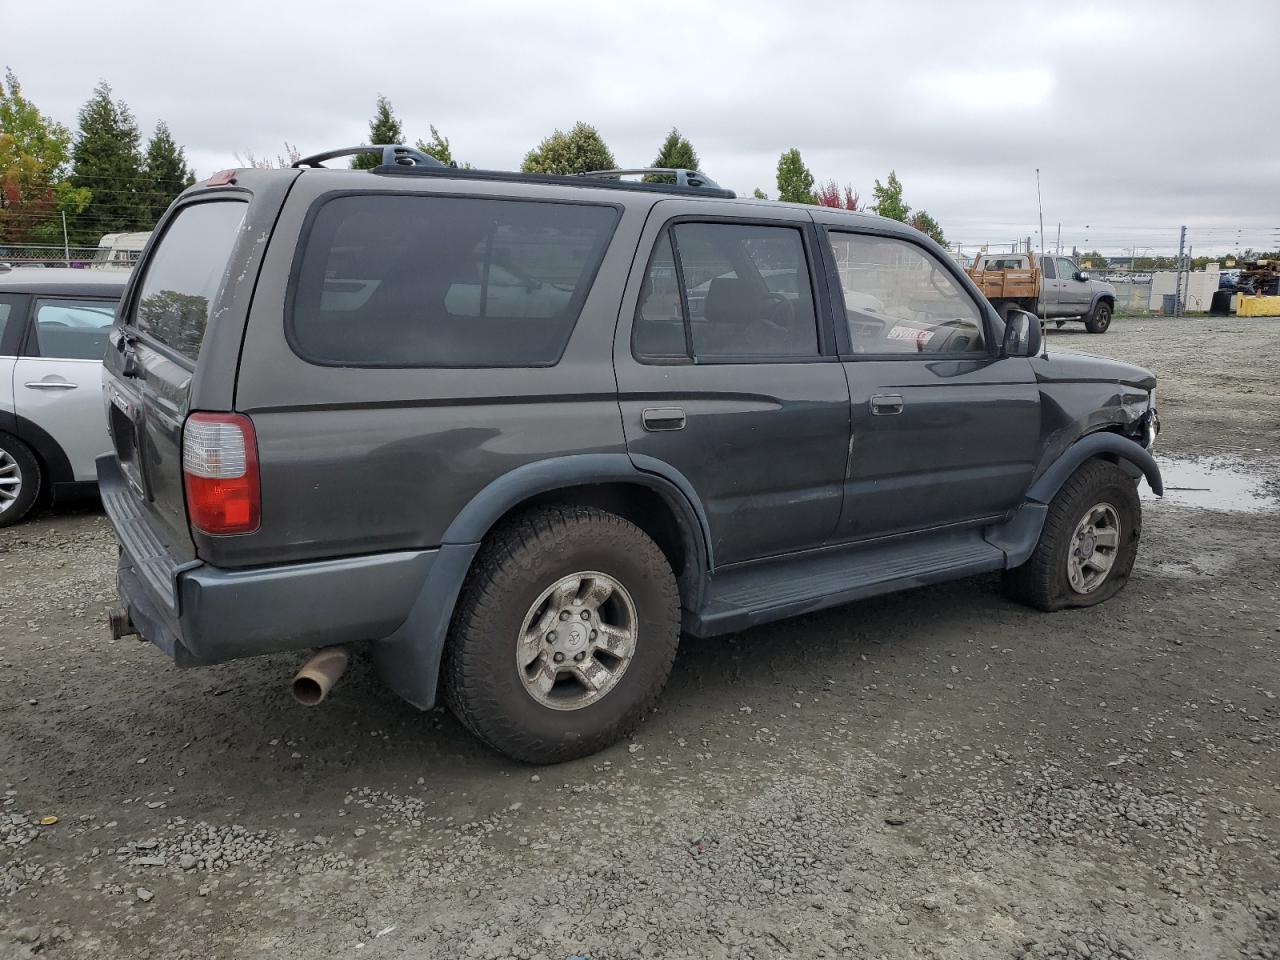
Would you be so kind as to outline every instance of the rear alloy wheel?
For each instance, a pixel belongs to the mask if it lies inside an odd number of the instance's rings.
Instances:
[[[610,575],[586,570],[565,576],[542,593],[532,604],[522,624],[516,649],[516,662],[530,696],[540,704],[556,710],[579,710],[607,696],[623,677],[635,651],[637,616],[634,602],[625,588]]]
[[[1094,307],[1086,322],[1086,328],[1089,333],[1100,334],[1105,333],[1109,327],[1112,319],[1112,306],[1105,301],[1099,301]]]
[[[669,675],[680,636],[680,602],[675,578],[665,554],[643,531],[622,517],[591,507],[561,506],[537,509],[506,523],[487,538],[475,561],[451,625],[442,674],[446,702],[463,723],[482,740],[507,756],[530,763],[558,763],[595,752],[626,735],[655,703]]]
[[[1071,476],[1051,502],[1039,541],[1028,561],[1004,574],[1005,591],[1014,599],[1045,611],[1096,605],[1117,594],[1127,582],[1135,560],[1141,529],[1141,508],[1135,480],[1114,463],[1094,459],[1086,462]]]
[[[7,433],[0,432],[0,527],[16,524],[27,515],[37,500],[41,487],[42,479],[39,464],[30,450],[23,442]]]

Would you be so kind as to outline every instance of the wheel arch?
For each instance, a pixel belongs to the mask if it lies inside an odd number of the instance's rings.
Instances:
[[[5,411],[0,413],[0,432],[9,433],[25,444],[37,460],[42,473],[42,487],[39,497],[46,498],[50,496],[55,484],[68,483],[75,479],[69,458],[56,439],[32,421],[18,414]]]
[[[1164,490],[1159,468],[1148,451],[1122,434],[1104,429],[1080,438],[1053,461],[1031,485],[1022,504],[1009,520],[984,532],[985,539],[1005,552],[1007,569],[1018,567],[1030,557],[1038,542],[1048,513],[1048,506],[1070,477],[1085,463],[1093,459],[1108,461],[1128,470],[1134,477],[1145,476],[1155,493],[1163,497]]]
[[[392,636],[372,642],[374,662],[382,679],[404,699],[424,710],[436,703],[442,656],[454,610],[481,545],[490,532],[505,520],[531,508],[549,503],[573,503],[600,507],[625,517],[652,537],[673,565],[684,606],[696,606],[713,562],[707,517],[687,478],[661,460],[617,454],[581,454],[526,464],[496,479],[474,496],[445,531],[438,554],[405,623]]]
[[[1109,430],[1102,430],[1079,438],[1044,470],[1027,492],[1026,499],[1041,504],[1048,504],[1078,467],[1091,458],[1107,459],[1121,464],[1128,463],[1146,477],[1153,491],[1163,497],[1164,488],[1159,468],[1149,451],[1127,437]]]

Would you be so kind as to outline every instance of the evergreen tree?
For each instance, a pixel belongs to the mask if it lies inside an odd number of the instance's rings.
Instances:
[[[376,103],[375,114],[369,125],[370,144],[379,145],[400,144],[404,142],[404,134],[399,120],[394,116],[390,102],[384,95],[378,95]],[[357,169],[371,169],[380,165],[382,161],[381,155],[371,153],[363,153],[352,158],[351,167]]]
[[[814,188],[815,180],[813,174],[804,164],[798,149],[793,148],[781,154],[777,168],[777,178],[778,200],[786,202],[807,203],[815,203]]]
[[[422,152],[438,160],[446,165],[456,165],[451,150],[449,140],[441,135],[434,125],[430,125],[431,140],[427,141],[417,140],[417,148]]]
[[[907,222],[911,207],[903,200],[903,188],[894,171],[891,171],[884,186],[877,178],[873,192],[874,202],[871,209],[877,215],[902,222]]]
[[[151,227],[149,206],[138,127],[131,111],[123,100],[113,101],[111,87],[102,80],[79,112],[79,133],[74,145],[72,183],[77,187],[89,188],[93,197],[81,215],[67,220],[77,243],[94,243],[105,233],[144,230]]]
[[[673,128],[665,139],[656,157],[651,166],[658,168],[697,170],[699,165],[697,156],[689,140],[681,135],[677,128]],[[644,178],[645,182],[674,182],[675,178],[671,175],[651,175]]]
[[[175,143],[165,121],[159,121],[148,143],[145,158],[145,168],[148,181],[149,220],[155,221],[184,189],[195,182],[194,171],[187,169],[184,149]]]
[[[522,171],[532,173],[569,174],[612,169],[617,169],[616,161],[598,131],[594,127],[579,121],[567,134],[557,129],[526,155],[521,167]]]
[[[41,114],[32,102],[24,97],[17,76],[9,69],[0,88],[0,241],[15,243],[53,243],[61,241],[61,212],[74,216],[89,203],[90,191],[76,188],[65,182],[72,139],[66,127]]]
[[[947,243],[944,234],[936,220],[935,220],[927,211],[920,209],[913,214],[908,222],[914,228],[926,234],[939,244],[945,247]]]

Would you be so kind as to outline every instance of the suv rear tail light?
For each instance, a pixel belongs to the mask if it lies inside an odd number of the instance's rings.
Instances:
[[[261,495],[255,431],[249,417],[239,414],[211,413],[193,413],[187,418],[183,432],[183,471],[189,521],[199,531],[213,535],[244,534],[257,530],[260,524]]]

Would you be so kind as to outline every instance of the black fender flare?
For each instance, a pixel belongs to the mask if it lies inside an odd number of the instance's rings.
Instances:
[[[1087,315],[1091,316],[1100,300],[1110,300],[1112,312],[1114,315],[1115,305],[1115,295],[1105,292],[1097,292],[1092,296],[1088,310]]]
[[[28,419],[15,413],[0,410],[0,431],[8,432],[27,444],[41,460],[47,474],[46,481],[49,485],[67,483],[74,480],[74,473],[69,459],[57,441],[46,431]]]
[[[1027,492],[1026,499],[1047,505],[1075,470],[1088,459],[1103,455],[1113,455],[1121,461],[1131,463],[1146,479],[1157,496],[1163,496],[1164,490],[1159,468],[1150,452],[1134,441],[1117,433],[1102,431],[1084,436],[1071,445],[1044,471]]]
[[[1113,456],[1136,477],[1145,476],[1153,491],[1162,497],[1164,489],[1158,466],[1148,451],[1132,440],[1113,432],[1099,432],[1084,436],[1075,442],[1045,469],[1028,491],[1023,503],[1008,521],[984,531],[984,538],[1005,553],[1007,569],[1020,566],[1030,557],[1038,542],[1047,517],[1048,505],[1069,478],[1085,461],[1098,456]]]
[[[698,579],[704,579],[712,564],[710,532],[705,510],[686,477],[668,464],[649,457],[602,453],[572,455],[525,464],[492,481],[471,499],[446,530],[430,569],[406,620],[392,635],[370,644],[375,666],[382,680],[404,699],[423,710],[435,706],[442,656],[453,612],[474,559],[485,536],[497,521],[514,507],[532,497],[575,486],[623,482],[646,486],[662,496],[693,534]]]

